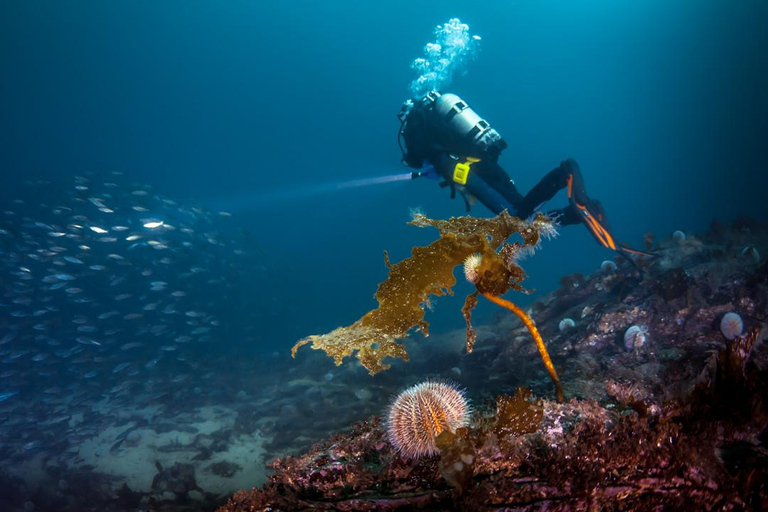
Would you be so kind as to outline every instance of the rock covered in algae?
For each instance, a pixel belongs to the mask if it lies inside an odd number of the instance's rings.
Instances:
[[[752,358],[759,329],[737,339],[735,349],[724,348],[711,359],[712,371],[691,379],[692,392],[661,407],[658,416],[633,414],[601,406],[594,401],[573,399],[563,404],[545,400],[529,403],[526,390],[499,401],[495,416],[476,418],[470,427],[445,432],[436,439],[441,455],[415,460],[402,457],[387,441],[385,426],[375,417],[312,447],[307,453],[274,461],[274,474],[263,488],[237,493],[218,512],[243,512],[257,510],[344,510],[348,511],[397,510],[491,511],[508,510],[530,511],[645,510],[765,510],[768,503],[768,466],[762,445],[768,428],[765,391],[768,387],[768,370],[755,367]]]
[[[408,355],[403,345],[396,340],[405,337],[414,326],[428,336],[428,324],[424,319],[424,304],[428,304],[430,297],[451,294],[456,281],[453,270],[471,255],[480,254],[483,263],[477,271],[483,276],[477,290],[501,296],[511,288],[522,292],[520,284],[526,274],[516,261],[519,256],[533,251],[539,242],[540,236],[554,233],[551,221],[541,214],[529,222],[510,216],[506,211],[491,219],[460,217],[447,220],[433,220],[417,213],[409,224],[420,227],[434,227],[439,230],[440,238],[426,247],[414,247],[411,257],[392,265],[385,251],[385,261],[389,269],[389,278],[380,284],[375,295],[379,305],[354,323],[323,335],[313,335],[299,341],[292,349],[293,357],[301,346],[311,344],[312,348],[325,351],[339,366],[348,355],[355,355],[372,375],[391,367],[382,361],[389,356],[408,360]],[[504,243],[513,234],[519,234],[523,242]]]
[[[549,339],[574,397],[563,405],[546,399],[515,402],[532,412],[530,423],[521,416],[500,417],[518,408],[494,407],[489,398],[522,383],[541,393],[544,387],[539,362],[532,359],[528,337],[515,318],[500,316],[479,331],[483,349],[457,362],[453,339],[464,337],[460,331],[442,335],[438,346],[414,347],[415,364],[407,369],[418,376],[426,372],[446,375],[455,364],[461,371],[461,379],[478,401],[471,426],[439,440],[441,455],[412,461],[402,458],[387,441],[385,425],[376,418],[274,464],[275,473],[263,488],[238,493],[220,512],[264,510],[443,510],[448,511],[549,510],[768,510],[768,460],[764,452],[768,437],[768,333],[764,321],[768,300],[768,261],[758,266],[744,266],[737,253],[746,243],[756,244],[764,254],[768,245],[768,224],[739,222],[732,227],[714,226],[712,232],[699,238],[707,245],[697,253],[686,253],[668,239],[657,245],[660,257],[639,268],[619,259],[619,272],[579,276],[533,306],[539,328]],[[671,264],[682,266],[693,280],[686,295],[665,300],[657,284]],[[654,336],[649,351],[636,354],[624,350],[623,333],[634,323],[648,325]],[[729,342],[719,330],[722,314],[736,310],[745,320],[745,334]],[[380,391],[379,413],[387,397],[403,384],[393,377]],[[344,402],[340,387],[339,398],[352,424],[361,418],[360,406]],[[300,431],[289,429],[303,418],[297,415],[281,424],[280,430],[295,438]],[[557,326],[565,315],[578,320],[575,327],[562,333]],[[324,369],[313,367],[308,357],[301,368],[320,377]],[[537,408],[544,414],[534,434],[524,434],[536,426]],[[511,345],[508,332],[515,327]],[[427,365],[426,353],[435,356]]]

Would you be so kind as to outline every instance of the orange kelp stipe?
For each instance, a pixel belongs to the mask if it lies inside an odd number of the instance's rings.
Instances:
[[[509,301],[488,293],[481,293],[484,297],[498,305],[509,310],[519,317],[531,334],[539,351],[545,366],[552,379],[555,384],[558,402],[563,402],[564,398],[562,388],[553,364],[550,358],[541,336],[530,317],[517,306],[513,303]]]

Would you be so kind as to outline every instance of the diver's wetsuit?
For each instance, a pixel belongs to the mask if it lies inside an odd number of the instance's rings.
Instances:
[[[519,192],[507,173],[498,163],[498,157],[507,144],[456,95],[442,95],[444,99],[450,96],[450,108],[436,106],[441,94],[434,92],[420,100],[412,101],[408,109],[401,110],[402,134],[406,147],[403,151],[403,162],[416,170],[431,166],[444,180],[441,185],[452,187],[452,198],[457,190],[463,194],[469,210],[467,194],[477,199],[496,215],[504,210],[517,217],[527,218],[537,211],[560,190],[567,189],[569,205],[559,210],[549,211],[545,214],[562,225],[584,223],[599,243],[610,249],[639,253],[616,245],[611,235],[600,204],[586,195],[583,178],[576,160],[568,159],[547,174],[524,196]],[[467,111],[467,119],[457,119]],[[484,141],[484,133],[492,133]],[[413,176],[432,173],[417,173]]]
[[[569,175],[576,175],[583,184],[579,167],[575,160],[569,158],[547,174],[524,197],[519,191],[504,169],[494,160],[482,160],[471,165],[471,171],[464,186],[469,193],[495,214],[497,214],[506,209],[511,215],[527,219],[561,190],[567,187]],[[428,160],[445,180],[446,186],[452,185],[454,168],[458,160],[445,153],[441,153]],[[548,217],[555,219],[562,225],[576,224],[582,221],[574,206],[569,205],[561,209],[545,212]],[[596,205],[596,201],[591,202]]]

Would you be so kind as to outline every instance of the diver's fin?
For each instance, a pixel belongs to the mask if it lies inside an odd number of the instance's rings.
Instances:
[[[589,199],[586,193],[581,175],[578,169],[567,176],[567,191],[572,210],[586,226],[599,243],[605,247],[618,252],[634,263],[630,255],[648,257],[656,257],[656,254],[630,248],[623,244],[617,243],[611,233],[602,207],[598,201]]]
[[[575,206],[581,219],[598,242],[605,247],[614,250],[619,250],[617,245],[607,226],[602,214],[594,214],[590,211],[590,207],[576,203]],[[593,212],[596,207],[592,206]]]
[[[612,250],[618,250],[617,245],[610,231],[604,216],[604,212],[599,202],[589,199],[586,193],[581,175],[577,167],[576,172],[568,173],[567,182],[567,194],[573,210],[601,245]]]
[[[659,254],[655,253],[637,250],[629,247],[621,243],[618,249],[620,252],[632,255],[646,257],[650,257],[654,258],[659,256]]]
[[[646,257],[655,258],[659,256],[658,254],[632,249],[628,247],[623,244],[620,244],[617,253],[637,269],[640,269],[635,257]]]

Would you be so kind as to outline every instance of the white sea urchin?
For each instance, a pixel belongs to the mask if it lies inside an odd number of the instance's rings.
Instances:
[[[470,416],[470,407],[463,391],[451,384],[427,381],[407,389],[397,396],[388,411],[387,432],[390,441],[397,451],[410,459],[439,453],[434,440],[442,431],[447,430],[454,432],[458,428],[468,425]]]

